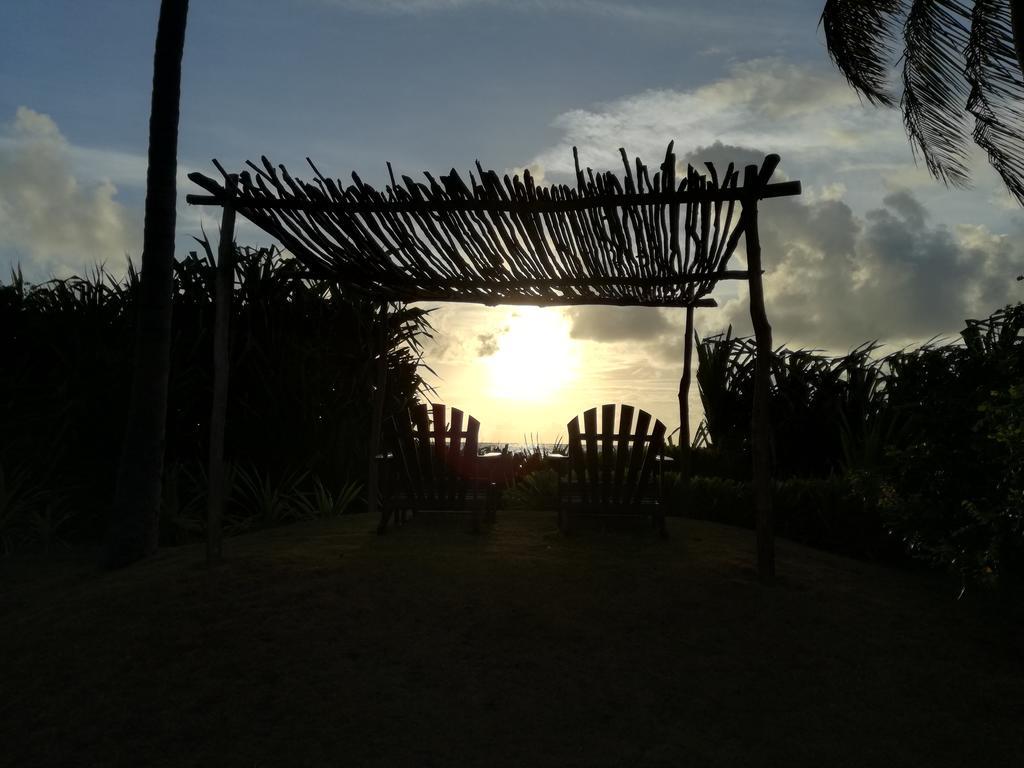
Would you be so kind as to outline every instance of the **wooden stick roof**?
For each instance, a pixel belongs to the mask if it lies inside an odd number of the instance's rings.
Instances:
[[[380,192],[352,173],[352,185],[322,175],[310,160],[314,181],[303,181],[265,158],[235,176],[214,161],[223,179],[222,183],[196,172],[188,177],[209,194],[187,196],[189,203],[229,206],[277,239],[314,275],[336,279],[379,299],[404,302],[429,301],[543,305],[713,306],[715,302],[707,297],[719,280],[747,279],[747,272],[726,268],[744,230],[743,202],[800,193],[800,182],[768,183],[779,159],[770,154],[758,170],[754,189],[738,186],[740,171],[731,164],[722,172],[705,162],[706,174],[688,166],[686,177],[676,179],[676,159],[671,142],[659,170],[652,175],[639,158],[632,165],[622,149],[624,177],[581,169],[575,147],[576,185],[538,186],[527,169],[521,178],[484,170],[478,163],[467,184],[455,170],[437,178],[425,172],[426,184],[404,175],[398,184],[388,163],[391,182]]]

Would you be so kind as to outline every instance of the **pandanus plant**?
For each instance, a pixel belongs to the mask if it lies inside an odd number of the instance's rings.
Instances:
[[[282,483],[291,473],[310,473],[302,493],[313,495],[317,508],[348,509],[364,481],[369,390],[375,337],[371,306],[337,285],[302,278],[295,264],[270,249],[243,249],[239,252],[233,320],[231,397],[227,421],[228,458],[273,483]],[[112,457],[117,455],[124,425],[132,335],[132,309],[138,297],[138,275],[130,265],[126,276],[118,280],[101,268],[87,275],[30,286],[16,270],[7,285],[0,285],[0,358],[18,362],[0,369],[0,464],[12,471],[31,456],[35,475],[44,456],[54,484],[74,489],[75,509],[81,513],[71,524],[78,536],[97,536],[113,487]],[[196,475],[206,458],[209,430],[213,312],[213,258],[202,248],[176,263],[167,438],[167,466]],[[430,332],[427,311],[396,306],[386,317],[388,409],[396,409],[427,388],[425,367],[419,364],[422,335]],[[183,485],[177,503],[168,503],[175,489],[172,481],[163,496],[163,508],[179,522],[161,521],[164,535],[179,541],[202,530],[192,522]]]

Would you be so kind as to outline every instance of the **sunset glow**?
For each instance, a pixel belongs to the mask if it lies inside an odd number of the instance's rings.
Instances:
[[[571,339],[569,321],[559,311],[534,308],[522,308],[510,312],[507,328],[497,339],[497,351],[483,359],[487,370],[489,394],[496,398],[530,402],[548,402],[558,399],[565,388],[577,379],[579,364],[579,351]]]

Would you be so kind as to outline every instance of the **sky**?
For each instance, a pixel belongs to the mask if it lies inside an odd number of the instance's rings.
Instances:
[[[770,151],[783,157],[775,178],[801,179],[803,196],[762,202],[761,228],[767,309],[777,344],[841,353],[877,339],[886,351],[937,337],[955,337],[967,317],[982,317],[1006,303],[1024,299],[1024,219],[979,151],[971,157],[972,189],[947,190],[916,165],[898,113],[862,103],[829,62],[818,22],[823,0],[694,3],[672,0],[192,0],[184,54],[179,149],[178,251],[184,255],[201,229],[217,232],[218,212],[185,206],[191,169],[213,174],[212,157],[231,169],[265,155],[301,174],[307,155],[328,175],[385,184],[387,160],[401,173],[468,171],[478,158],[485,167],[565,182],[575,145],[585,166],[619,169],[618,147],[656,167],[672,139],[681,162],[757,162]],[[30,282],[83,273],[101,262],[114,273],[140,258],[153,45],[159,4],[156,0],[7,0],[0,11],[0,275],[19,264]],[[425,355],[439,399],[478,417],[483,440],[554,442],[572,415],[605,402],[630,402],[678,428],[677,390],[682,361],[682,310],[595,307],[537,308],[438,306]],[[721,306],[697,312],[699,334],[751,331],[745,291],[723,283],[713,294]],[[236,232],[240,245],[267,245],[272,241],[250,224]],[[690,393],[693,427],[701,412],[696,386]]]

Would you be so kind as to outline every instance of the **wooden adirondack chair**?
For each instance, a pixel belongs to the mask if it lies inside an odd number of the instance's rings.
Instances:
[[[611,516],[649,515],[656,530],[662,535],[667,535],[660,499],[661,462],[666,428],[660,420],[655,420],[651,429],[652,416],[641,409],[633,427],[634,406],[620,405],[618,425],[616,429],[616,404],[606,404],[601,407],[601,423],[599,428],[597,406],[588,410],[583,415],[584,427],[581,432],[578,415],[568,423],[568,471],[559,484],[559,527],[564,533],[569,531],[572,517],[576,515]]]
[[[390,435],[391,453],[385,463],[383,504],[379,532],[383,532],[392,516],[397,524],[404,522],[408,514],[423,510],[439,510],[471,513],[473,521],[473,531],[479,531],[482,515],[493,521],[497,498],[497,485],[480,477],[477,467],[479,421],[470,416],[463,430],[464,412],[452,407],[450,425],[446,420],[446,406],[442,404],[417,404],[398,414],[394,420],[394,429]]]

